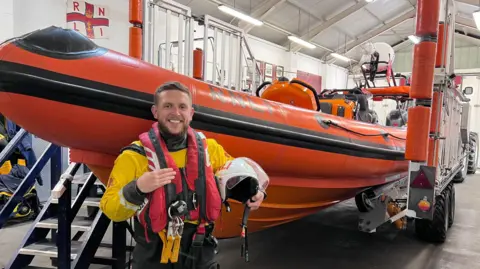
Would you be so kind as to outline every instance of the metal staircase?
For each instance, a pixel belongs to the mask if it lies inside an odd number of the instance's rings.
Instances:
[[[112,236],[112,244],[101,243],[111,222],[99,209],[100,197],[91,197],[91,187],[98,187],[105,191],[103,184],[91,173],[77,173],[82,165],[78,163],[71,163],[66,171],[60,177],[61,157],[61,148],[55,145],[50,144],[18,188],[15,193],[2,210],[0,216],[10,216],[13,208],[28,189],[35,183],[35,178],[50,158],[52,163],[52,190],[51,195],[34,221],[14,255],[4,268],[9,269],[34,268],[43,268],[30,265],[36,255],[50,258],[54,267],[63,269],[78,268],[89,268],[90,264],[108,265],[118,269],[126,267],[127,255],[126,233],[127,229],[134,234],[127,222],[113,223]],[[5,152],[12,150],[25,134],[22,130],[17,135],[0,155],[9,156]],[[100,249],[111,250],[111,256],[95,256]],[[74,185],[78,186],[77,194],[72,197],[72,189]],[[81,207],[89,207],[86,211]]]

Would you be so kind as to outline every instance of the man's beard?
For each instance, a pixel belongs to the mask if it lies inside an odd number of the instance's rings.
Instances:
[[[186,147],[187,145],[186,140],[187,142],[186,136],[188,129],[188,125],[184,126],[182,131],[178,134],[172,134],[165,125],[160,122],[158,122],[158,126],[160,134],[163,138],[169,151],[175,151],[180,150]]]
[[[160,133],[166,137],[166,138],[183,137],[185,136],[188,130],[188,125],[186,124],[183,126],[182,131],[178,134],[173,134],[169,131],[167,126],[162,122],[159,121],[158,124],[159,129]]]

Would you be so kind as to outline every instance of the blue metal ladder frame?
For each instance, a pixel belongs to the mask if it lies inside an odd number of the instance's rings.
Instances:
[[[109,245],[112,249],[112,257],[96,257],[95,253],[99,246],[108,244],[100,243],[111,221],[100,210],[96,215],[86,239],[81,245],[75,259],[71,258],[72,251],[71,224],[88,195],[90,189],[96,180],[95,174],[91,173],[81,188],[74,201],[71,200],[71,189],[72,179],[82,164],[72,162],[63,174],[61,169],[62,159],[62,152],[60,147],[51,143],[47,147],[7,203],[0,212],[0,229],[10,217],[15,207],[30,188],[35,184],[36,178],[50,159],[51,163],[51,190],[61,187],[62,191],[55,204],[53,196],[49,198],[31,226],[14,255],[4,268],[23,268],[32,262],[34,255],[22,254],[21,250],[31,245],[46,239],[48,234],[52,231],[52,240],[57,248],[57,257],[51,259],[56,263],[56,267],[61,269],[80,268],[86,268],[90,264],[99,264],[110,265],[116,269],[124,268],[127,262],[126,249],[133,250],[126,245],[126,235],[127,229],[133,236],[133,231],[126,221],[113,224],[113,244]],[[0,154],[0,166],[7,160],[22,140],[28,133],[22,128]],[[50,218],[58,218],[58,224],[57,229],[37,228],[37,224]],[[73,239],[80,237],[82,233],[78,232]]]
[[[54,144],[50,143],[44,151],[41,156],[33,166],[4,207],[0,211],[0,230],[10,218],[17,204],[21,202],[24,196],[32,186],[34,186],[37,177],[43,169],[47,162],[51,161],[51,190],[55,186],[61,174],[61,164],[62,159],[61,148]],[[0,166],[2,166],[10,157],[23,139],[28,133],[25,129],[21,129],[8,144],[2,152],[0,152]]]

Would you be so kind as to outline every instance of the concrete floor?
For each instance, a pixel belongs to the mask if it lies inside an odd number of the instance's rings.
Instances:
[[[350,200],[301,220],[265,231],[250,235],[249,247],[251,263],[246,264],[240,257],[240,239],[220,240],[220,251],[218,258],[223,268],[233,269],[282,268],[329,268],[384,269],[471,269],[480,268],[480,216],[480,194],[480,174],[469,176],[463,184],[456,184],[456,220],[449,232],[448,241],[441,245],[426,244],[416,239],[412,227],[404,231],[399,231],[390,225],[373,234],[367,234],[357,231],[357,213],[354,202]],[[28,223],[0,230],[0,269],[10,259],[29,226]],[[48,258],[38,257],[32,264],[39,266],[47,266],[51,263]],[[98,265],[89,268],[103,268]]]

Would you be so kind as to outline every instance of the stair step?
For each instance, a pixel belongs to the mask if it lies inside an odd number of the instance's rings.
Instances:
[[[82,205],[85,206],[90,206],[99,207],[100,203],[100,197],[87,197],[84,201]],[[58,204],[58,199],[54,198],[51,201],[52,204]],[[72,200],[72,205],[74,201],[75,200]]]
[[[80,185],[81,184],[85,184],[86,180],[87,180],[91,173],[83,173],[85,174],[76,175],[73,177],[72,184],[76,184]],[[103,185],[103,183],[98,179],[97,178],[94,184],[95,185]]]
[[[46,239],[27,246],[20,249],[19,254],[38,256],[51,257],[57,258],[58,254],[58,249],[55,243],[50,240]],[[74,260],[76,257],[78,252],[82,245],[82,242],[78,241],[71,241],[71,260]]]
[[[76,216],[78,217],[75,217],[71,224],[72,231],[73,230],[88,232],[90,230],[93,223],[93,220],[87,217],[80,216]],[[58,229],[58,219],[56,218],[49,218],[36,224],[36,227],[41,228],[54,229]]]

